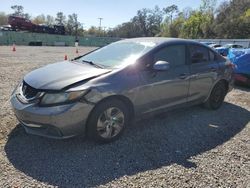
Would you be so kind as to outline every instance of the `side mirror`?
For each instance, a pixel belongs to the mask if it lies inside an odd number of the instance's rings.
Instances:
[[[158,61],[153,65],[153,69],[157,71],[165,71],[169,70],[170,66],[170,64],[168,62],[164,61]]]

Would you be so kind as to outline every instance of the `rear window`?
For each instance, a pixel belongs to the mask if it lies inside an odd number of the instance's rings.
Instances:
[[[192,64],[201,63],[203,63],[208,62],[210,58],[209,57],[209,53],[207,48],[203,46],[197,45],[190,45],[189,48],[190,53],[191,61]]]

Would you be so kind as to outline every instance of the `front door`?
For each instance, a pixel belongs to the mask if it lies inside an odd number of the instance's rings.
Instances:
[[[151,62],[146,65],[148,67],[145,71],[141,71],[141,80],[143,84],[143,96],[148,100],[144,103],[147,104],[147,108],[144,113],[162,109],[164,108],[173,106],[187,102],[188,91],[189,87],[189,67],[186,60],[186,45],[179,44],[177,45],[169,45],[158,50],[152,53],[150,59]],[[165,61],[169,63],[170,67],[167,71],[157,71],[153,69],[153,65],[158,61]]]

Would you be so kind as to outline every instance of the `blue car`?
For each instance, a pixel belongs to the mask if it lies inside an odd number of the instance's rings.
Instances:
[[[244,47],[240,45],[236,44],[228,44],[224,45],[225,46],[215,48],[216,51],[220,54],[224,56],[227,56],[229,52],[229,49],[243,49]]]
[[[235,82],[249,86],[250,86],[250,48],[248,49],[230,49],[227,57],[228,57],[235,66],[234,69],[234,74]]]

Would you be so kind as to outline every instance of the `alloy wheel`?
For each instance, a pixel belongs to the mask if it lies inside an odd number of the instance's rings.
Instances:
[[[119,108],[115,107],[111,107],[107,109],[99,116],[97,123],[97,131],[99,135],[103,138],[107,139],[112,138],[119,134],[123,128],[124,126],[124,118],[125,118],[124,114]]]

